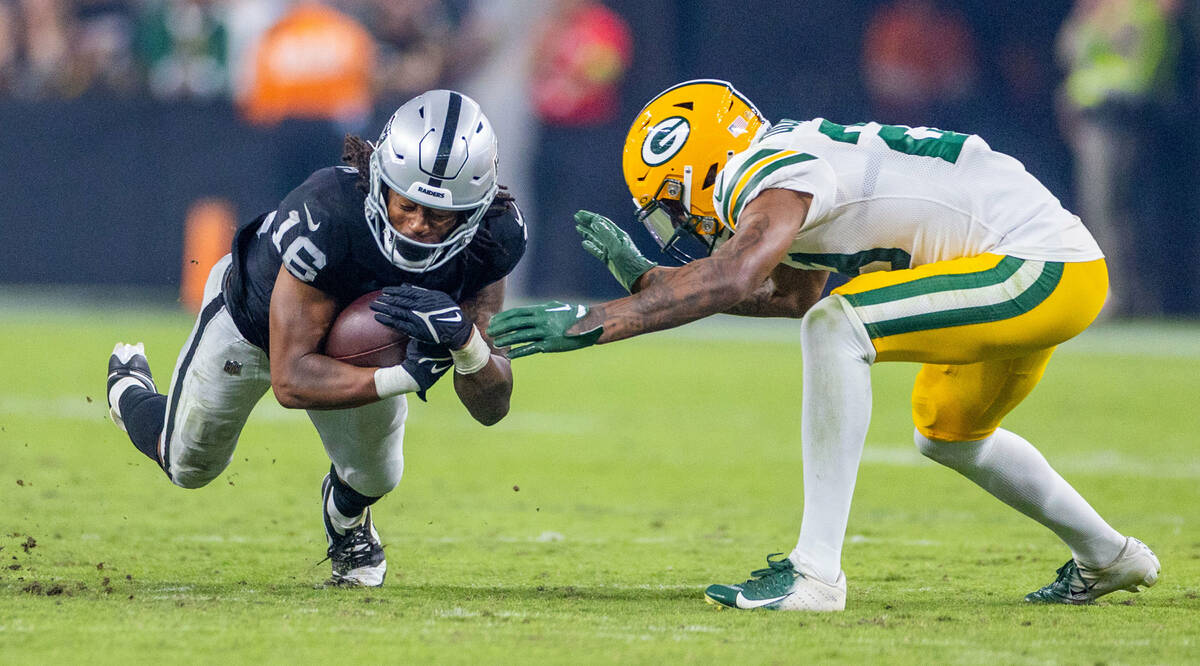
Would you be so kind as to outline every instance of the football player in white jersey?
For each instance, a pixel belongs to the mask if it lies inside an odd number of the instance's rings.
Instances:
[[[804,506],[798,545],[786,558],[768,557],[768,565],[742,584],[709,586],[706,600],[732,608],[829,611],[844,609],[847,590],[841,556],[852,496],[871,411],[870,365],[888,360],[922,363],[912,396],[915,444],[924,455],[959,472],[1004,502],[1054,531],[1073,553],[1054,581],[1025,597],[1030,602],[1087,603],[1112,591],[1152,586],[1160,570],[1157,558],[1144,544],[1113,529],[1022,437],[999,427],[1002,420],[1037,384],[1056,345],[1082,332],[1101,310],[1108,284],[1104,257],[1085,227],[1015,159],[992,150],[978,135],[868,123],[845,126],[822,119],[768,123],[751,102],[724,81],[700,80],[681,83],[653,98],[633,123],[624,149],[623,168],[640,219],[666,252],[685,262],[678,268],[660,267],[640,254],[625,233],[603,216],[582,210],[575,216],[585,249],[606,263],[631,296],[592,306],[554,302],[500,312],[487,329],[500,346],[515,345],[511,357],[573,350],[684,324],[716,313],[799,318],[803,366],[802,435]],[[847,275],[850,281],[821,298],[830,271]]]

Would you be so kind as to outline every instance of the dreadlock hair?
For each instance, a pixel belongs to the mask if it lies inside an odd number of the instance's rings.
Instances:
[[[347,134],[344,139],[342,160],[348,165],[358,170],[357,188],[366,193],[370,193],[370,158],[375,148],[370,142],[356,135]],[[488,228],[481,223],[474,238],[464,251],[469,259],[482,263],[488,255],[497,253],[508,254],[503,246],[494,240]],[[485,213],[484,218],[503,213],[516,200],[505,185],[501,185]]]
[[[464,250],[469,260],[479,263],[485,263],[488,256],[498,254],[506,257],[509,253],[501,244],[494,239],[489,228],[482,220],[473,240]],[[496,194],[484,215],[484,220],[490,217],[504,213],[515,201],[515,197],[511,194],[506,186],[500,185]]]
[[[356,135],[347,134],[344,139],[342,160],[348,165],[358,170],[358,179],[356,185],[362,192],[369,193],[370,189],[369,174],[369,159],[374,150],[374,146],[368,141]]]

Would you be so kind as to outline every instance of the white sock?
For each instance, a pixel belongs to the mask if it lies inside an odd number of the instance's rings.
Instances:
[[[803,517],[798,543],[789,557],[797,569],[833,584],[840,575],[840,560],[855,482],[871,414],[872,401],[870,369],[875,353],[868,334],[848,303],[841,296],[833,295],[819,302],[805,317],[802,324],[803,373],[802,438],[804,497]]]
[[[1112,562],[1120,553],[1127,540],[1103,519],[1072,486],[1053,469],[1039,451],[1019,435],[999,428],[990,438],[972,442],[944,442],[928,439],[918,432],[913,435],[918,447],[924,455],[959,472],[1008,505],[1049,528],[1069,546],[1077,563],[1088,568],[1098,568]]]
[[[119,418],[124,418],[121,413],[119,404],[120,398],[127,389],[134,386],[146,388],[139,380],[132,377],[124,377],[115,382],[108,395],[108,402],[111,407]]]
[[[330,521],[337,533],[343,534],[347,531],[359,525],[363,520],[366,512],[354,517],[348,517],[344,515],[338,510],[331,492],[325,508]]]

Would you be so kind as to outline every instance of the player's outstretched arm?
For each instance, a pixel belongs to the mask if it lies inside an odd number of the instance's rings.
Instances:
[[[747,298],[724,312],[740,316],[801,318],[820,299],[829,275],[827,271],[803,270],[780,264],[774,269],[769,277]]]
[[[338,305],[333,297],[299,280],[282,267],[277,277],[270,304],[270,343],[271,377],[274,394],[281,405],[287,408],[320,409],[337,409],[358,406],[378,400],[373,369],[352,366],[324,355],[322,343],[338,312]]]
[[[543,351],[566,351],[598,343],[610,342],[649,332],[670,328],[730,309],[750,297],[779,263],[805,220],[812,195],[771,188],[749,203],[739,220],[737,233],[714,254],[671,271],[664,271],[661,279],[639,281],[637,294],[588,308],[566,304],[552,303],[510,310],[499,314],[488,330],[499,345],[527,344],[512,351],[513,358]]]
[[[642,255],[629,235],[607,217],[582,209],[575,214],[576,230],[582,237],[582,246],[587,252],[603,262],[620,284],[630,293],[636,293],[656,282],[666,279],[675,268],[661,266]],[[724,311],[727,315],[801,318],[820,297],[828,276],[827,272],[802,270],[779,264],[756,290],[747,299]]]
[[[605,330],[596,341],[601,344],[645,333],[674,327],[714,314],[726,311],[749,298],[779,264],[805,220],[812,195],[781,189],[770,189],[761,193],[750,202],[740,216],[737,231],[724,245],[710,256],[690,263],[641,288],[632,296],[596,306],[570,332],[584,331],[599,325]]]

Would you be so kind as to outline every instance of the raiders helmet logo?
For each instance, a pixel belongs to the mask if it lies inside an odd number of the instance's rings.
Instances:
[[[690,124],[685,118],[678,116],[673,116],[658,123],[649,130],[642,146],[641,155],[644,162],[650,166],[658,166],[669,160],[682,149],[688,138],[690,131]]]

